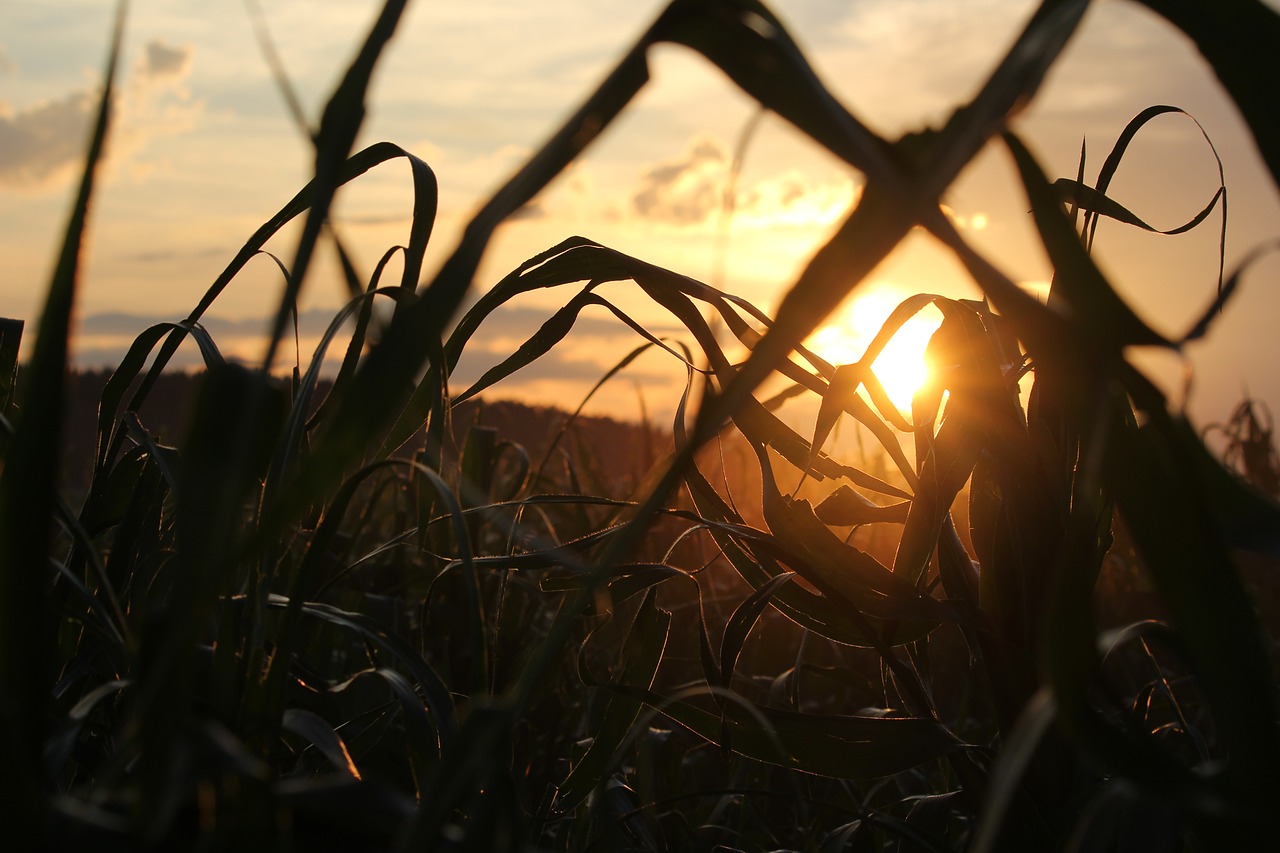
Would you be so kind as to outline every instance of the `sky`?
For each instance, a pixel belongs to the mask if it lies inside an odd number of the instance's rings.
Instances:
[[[84,367],[111,366],[146,325],[183,318],[246,239],[304,184],[310,173],[310,146],[292,122],[255,41],[247,4],[136,0],[130,8],[115,122],[92,218],[77,308],[76,360]],[[769,312],[858,196],[862,178],[772,115],[765,115],[745,146],[734,212],[726,223],[722,201],[733,153],[755,113],[754,104],[707,62],[681,47],[651,51],[651,82],[615,125],[517,219],[500,228],[476,279],[482,291],[526,258],[576,234],[740,294]],[[359,145],[393,141],[427,161],[440,179],[441,203],[427,268],[446,257],[468,218],[592,90],[664,6],[657,0],[413,2],[374,79]],[[1182,107],[1197,119],[1221,156],[1229,194],[1227,270],[1258,246],[1280,236],[1280,198],[1237,114],[1188,40],[1136,3],[1097,1],[1039,96],[1013,125],[1052,177],[1075,175],[1083,142],[1090,178],[1129,119],[1153,103]],[[0,316],[36,321],[71,200],[108,45],[113,4],[92,0],[19,0],[0,7]],[[865,123],[888,138],[937,125],[975,93],[1035,7],[1029,0],[778,0],[771,4],[831,90]],[[1190,370],[1189,410],[1200,425],[1224,418],[1245,392],[1280,410],[1280,359],[1276,359],[1280,261],[1271,255],[1256,264],[1208,339],[1186,358],[1134,354],[1179,399]],[[1217,217],[1188,236],[1164,237],[1104,224],[1094,253],[1119,290],[1155,328],[1178,335],[1210,300],[1217,284]],[[1183,116],[1164,116],[1142,131],[1112,185],[1115,197],[1160,229],[1180,225],[1203,206],[1217,187],[1217,164],[1199,128]],[[964,234],[1017,282],[1043,290],[1050,274],[1006,152],[994,143],[967,168],[943,199]],[[262,0],[266,22],[313,122],[378,10],[377,2]],[[978,290],[929,237],[915,234],[876,270],[812,341],[836,360],[853,359],[898,300],[919,291],[972,299]],[[497,389],[504,396],[569,405],[640,340],[600,312],[585,317],[565,344]],[[406,242],[412,196],[407,168],[395,162],[375,169],[338,197],[333,220],[366,276],[387,248]],[[207,325],[226,354],[259,361],[262,333],[280,295],[281,274],[268,259],[255,259],[211,309]],[[639,361],[601,393],[599,408],[618,417],[671,410],[684,374],[679,363],[657,354]],[[465,383],[518,344],[575,291],[571,289],[526,299],[488,321],[456,378]],[[345,299],[327,253],[303,293],[303,351]],[[601,291],[658,333],[679,335],[673,320],[622,283]],[[287,233],[269,246],[285,259],[292,253]]]

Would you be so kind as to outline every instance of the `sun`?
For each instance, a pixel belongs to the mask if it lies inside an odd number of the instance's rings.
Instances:
[[[872,371],[883,385],[891,401],[904,413],[910,413],[912,397],[928,378],[928,370],[924,356],[928,342],[941,323],[941,314],[931,304],[904,323],[872,363]],[[836,365],[852,363],[862,358],[867,348],[900,301],[900,297],[890,292],[876,291],[859,296],[836,312],[806,340],[806,346]]]

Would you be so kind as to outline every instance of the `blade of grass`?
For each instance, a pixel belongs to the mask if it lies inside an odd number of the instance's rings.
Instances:
[[[45,739],[51,672],[52,622],[46,604],[48,550],[54,512],[70,328],[91,201],[108,131],[128,3],[117,3],[103,83],[81,179],[41,315],[18,422],[0,476],[0,682],[6,686],[0,699],[0,749],[10,760],[9,770],[0,775],[0,800],[12,806],[15,823],[9,828],[18,836],[42,838],[47,802],[44,787],[32,782],[39,778],[40,752]]]
[[[640,701],[614,693],[610,696],[599,728],[595,731],[591,745],[559,787],[556,796],[556,808],[564,811],[571,809],[606,782],[610,769],[615,765],[617,751],[626,740],[643,706]],[[655,593],[651,590],[646,596],[637,612],[627,636],[622,653],[624,663],[618,681],[644,689],[651,687],[667,644],[671,614],[657,607]],[[584,684],[592,686],[598,683],[586,673],[584,656],[579,652],[578,667]]]
[[[320,716],[308,710],[290,708],[283,713],[282,728],[307,740],[319,750],[336,770],[344,772],[357,781],[361,781],[361,775],[340,735]]]
[[[16,402],[16,388],[20,345],[24,327],[24,321],[16,319],[0,318],[0,414],[8,418],[12,417]]]
[[[1274,182],[1280,187],[1280,116],[1274,108],[1273,92],[1268,81],[1280,76],[1280,60],[1274,46],[1280,42],[1280,15],[1259,0],[1237,0],[1208,4],[1187,0],[1139,0],[1146,6],[1166,18],[1190,37],[1239,108],[1251,131],[1259,152],[1270,169]]]
[[[364,99],[377,61],[396,30],[408,0],[386,0],[370,31],[334,93],[327,103],[314,139],[316,154],[314,177],[307,203],[308,212],[295,253],[289,285],[283,294],[264,359],[264,370],[270,370],[278,344],[284,333],[288,317],[296,308],[314,250],[329,212],[334,194],[341,184],[341,173],[348,160],[365,115]],[[415,284],[421,260],[414,247],[406,259],[405,276]],[[434,203],[426,222],[434,221]]]

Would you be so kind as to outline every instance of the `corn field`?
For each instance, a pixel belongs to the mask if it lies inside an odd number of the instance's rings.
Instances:
[[[1133,136],[1174,107],[1152,106],[1125,127],[1094,180],[1048,176],[1008,123],[1035,95],[1090,3],[1044,0],[978,93],[936,130],[885,140],[833,98],[771,9],[753,0],[674,0],[555,134],[483,205],[433,278],[421,272],[438,205],[433,168],[392,141],[353,151],[371,75],[407,4],[388,0],[313,129],[314,178],[246,241],[186,318],[142,330],[102,391],[92,472],[80,506],[59,491],[60,433],[80,256],[110,113],[125,10],[117,18],[96,125],[30,355],[18,378],[19,320],[0,327],[0,735],[9,768],[0,778],[9,849],[387,850],[1224,851],[1272,849],[1280,787],[1273,582],[1280,546],[1275,452],[1266,415],[1246,402],[1224,426],[1229,466],[1129,357],[1133,347],[1179,350],[1212,332],[1260,250],[1223,276],[1195,323],[1176,338],[1157,333],[1137,316],[1090,256],[1100,218],[1150,228],[1107,193]],[[787,290],[773,317],[725,290],[571,235],[495,282],[475,280],[493,231],[572,164],[648,84],[648,50],[666,42],[685,46],[865,178],[861,197]],[[674,420],[645,477],[612,489],[570,453],[532,452],[479,423],[454,440],[452,410],[555,349],[589,305],[613,310],[635,333],[635,351],[659,348],[687,370]],[[386,161],[399,161],[415,191],[408,245],[391,247],[368,282],[348,276],[350,297],[312,358],[289,378],[271,375],[318,246],[343,243],[327,218],[337,190]],[[1257,0],[1141,0],[1192,40],[1233,100],[1280,187],[1280,16]],[[831,365],[801,343],[915,227],[944,244],[982,290],[982,301],[921,294],[903,300],[859,362]],[[1054,275],[1047,301],[1028,293],[963,239],[939,201],[963,167],[993,140],[1014,166]],[[302,224],[260,370],[227,362],[200,319],[268,240],[293,221]],[[556,287],[564,306],[469,389],[450,383],[455,366],[488,317],[518,295]],[[870,366],[903,322],[932,304],[944,318],[928,349],[932,378],[901,413]],[[182,342],[198,346],[206,368],[186,434],[157,436],[146,429],[144,403]],[[659,339],[596,291],[619,282],[679,321],[683,340]],[[839,420],[852,418],[877,444],[887,470],[867,471],[827,447]],[[804,395],[817,404],[812,427],[797,431],[777,416],[782,401]],[[732,445],[757,490],[732,489],[721,461]],[[1224,202],[1225,185],[1183,230],[1204,225]],[[319,382],[329,349],[344,353],[336,377]],[[399,281],[383,281],[384,265],[403,260]]]

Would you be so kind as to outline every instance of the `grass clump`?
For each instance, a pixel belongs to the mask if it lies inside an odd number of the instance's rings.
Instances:
[[[250,238],[185,321],[145,329],[102,390],[91,480],[78,510],[58,495],[58,431],[79,248],[109,113],[112,75],[18,405],[9,380],[0,383],[5,460],[0,489],[0,672],[11,831],[51,849],[86,843],[132,849],[508,849],[1117,850],[1264,849],[1280,754],[1269,650],[1240,571],[1243,553],[1276,555],[1280,508],[1224,467],[1125,354],[1133,345],[1177,349],[1207,333],[1244,271],[1231,271],[1200,320],[1178,339],[1156,334],[1130,310],[1088,254],[1099,217],[1144,224],[1107,196],[1107,182],[1132,135],[1164,107],[1136,117],[1091,187],[1078,178],[1050,182],[1006,121],[1038,88],[1088,3],[1045,0],[979,94],[936,132],[887,141],[870,132],[826,91],[778,18],[759,2],[675,0],[553,138],[482,208],[436,277],[418,284],[437,202],[430,166],[389,142],[352,153],[369,76],[405,5],[388,1],[315,131],[316,177]],[[742,299],[577,236],[519,266],[461,311],[490,234],[580,154],[646,83],[649,46],[682,43],[867,177],[863,196],[769,317]],[[591,304],[628,318],[595,291],[605,281],[628,282],[684,325],[689,342],[662,341],[632,322],[640,347],[662,347],[688,370],[668,449],[626,495],[593,486],[586,463],[536,455],[479,422],[454,439],[454,407],[554,349]],[[406,161],[416,196],[400,282],[358,281],[308,367],[286,381],[269,374],[337,188],[391,158]],[[861,363],[832,366],[800,342],[914,226],[941,239],[986,293],[982,303],[923,295],[905,300]],[[1056,276],[1046,305],[1022,291],[952,228],[937,199],[989,139],[1000,138],[1016,167]],[[227,363],[198,321],[265,241],[297,216],[305,220],[262,370]],[[1254,2],[1240,18],[1151,1],[1202,47],[1274,163],[1267,77],[1248,70],[1274,63],[1276,16]],[[488,315],[519,294],[552,286],[577,288],[537,332],[470,389],[451,399],[450,374]],[[945,317],[930,345],[934,376],[906,417],[891,405],[869,365],[888,336],[928,303]],[[198,344],[207,365],[186,436],[154,438],[138,414],[183,339]],[[1110,560],[1151,593],[1152,612],[1100,630],[1096,596]],[[842,414],[865,426],[897,470],[892,477],[867,473],[822,450]],[[738,435],[762,495],[758,508],[711,479],[705,448]],[[819,398],[813,432],[802,436],[776,417],[777,403],[799,393]],[[1242,409],[1230,434],[1252,479],[1261,422]],[[319,366],[347,320],[355,329],[336,379],[322,386]],[[802,475],[841,486],[822,502],[785,488]],[[887,552],[845,534],[872,524],[898,531]],[[16,374],[15,323],[2,326],[0,378]],[[781,376],[791,389],[761,401],[760,384]],[[373,343],[374,302],[393,309]],[[738,363],[720,328],[748,354]]]

